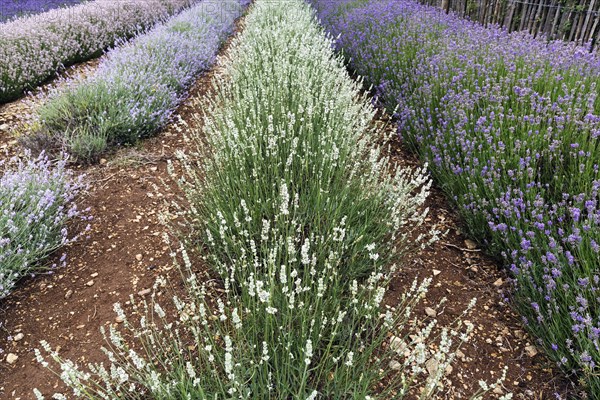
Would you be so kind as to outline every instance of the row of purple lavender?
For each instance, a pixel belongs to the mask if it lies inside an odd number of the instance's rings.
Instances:
[[[12,21],[0,24],[0,103],[13,100],[52,76],[63,66],[93,58],[120,39],[132,37],[192,4],[198,0],[130,0],[124,1],[96,0],[71,7],[55,9],[44,13],[16,19]]]
[[[8,295],[18,280],[34,269],[42,267],[38,262],[53,251],[71,241],[77,236],[69,233],[66,226],[67,220],[84,216],[74,203],[75,198],[84,186],[81,179],[75,179],[70,171],[66,169],[66,161],[53,163],[45,155],[25,160],[13,159],[6,163],[0,161],[0,168],[5,171],[0,180],[0,299]]]
[[[0,5],[0,22],[6,21],[12,19],[30,15],[37,14],[57,8],[75,5],[86,0],[5,0]]]
[[[479,239],[492,252],[502,257],[515,276],[514,304],[521,312],[525,323],[549,356],[567,373],[576,373],[591,398],[600,399],[600,140],[600,100],[597,93],[600,80],[600,59],[582,48],[559,42],[544,42],[521,33],[509,34],[498,28],[487,29],[453,15],[406,0],[342,0],[336,1],[312,0],[324,24],[334,36],[341,35],[337,45],[344,51],[352,67],[374,87],[378,98],[398,119],[400,136],[428,163],[438,183],[456,203],[472,236]]]
[[[65,150],[81,162],[95,162],[110,146],[133,143],[142,138],[150,136],[169,121],[174,110],[185,95],[186,90],[201,72],[210,67],[220,46],[233,29],[234,22],[242,13],[248,0],[205,0],[131,41],[127,42],[109,52],[99,66],[95,74],[88,77],[69,81],[64,88],[50,94],[50,99],[36,111],[40,122],[24,143],[35,150],[56,149]]]

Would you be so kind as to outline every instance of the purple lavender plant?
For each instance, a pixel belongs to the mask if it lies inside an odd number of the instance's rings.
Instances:
[[[45,13],[18,18],[0,25],[0,102],[6,102],[19,97],[26,91],[33,88],[54,75],[61,67],[89,59],[99,55],[107,48],[120,39],[133,37],[199,0],[130,0],[124,1],[96,0],[71,7],[51,10]]]
[[[35,139],[25,141],[29,146],[40,147],[40,144],[55,143],[55,147],[65,148],[80,161],[94,161],[111,145],[135,142],[154,133],[170,119],[172,113],[184,96],[184,92],[199,74],[210,66],[222,42],[232,31],[235,19],[240,16],[247,1],[228,0],[224,1],[204,1],[130,42],[126,43],[110,52],[92,77],[82,80],[69,82],[67,90],[56,92],[39,111],[41,130],[31,137]]]
[[[48,157],[43,154],[36,158],[29,158],[23,160],[15,158],[6,163],[0,163],[0,167],[6,169],[0,180],[0,298],[5,297],[12,289],[18,280],[26,274],[44,267],[41,261],[58,248],[76,239],[77,235],[71,235],[66,226],[67,221],[84,216],[75,203],[76,196],[84,186],[81,179],[74,178],[72,173],[66,169],[64,160],[56,163],[51,162]]]
[[[5,0],[0,5],[0,22],[1,22],[15,18],[39,13],[62,7],[75,5],[87,0]]]
[[[334,36],[341,35],[336,45],[346,53],[352,67],[374,87],[379,101],[396,115],[401,137],[429,163],[436,179],[458,206],[472,235],[482,240],[492,252],[502,256],[515,276],[515,305],[521,311],[528,326],[551,357],[568,373],[576,372],[592,398],[600,399],[600,173],[600,100],[597,93],[600,80],[600,57],[572,44],[540,41],[523,32],[510,34],[496,27],[487,29],[453,15],[406,0],[341,0],[336,2],[313,0],[322,21]]]

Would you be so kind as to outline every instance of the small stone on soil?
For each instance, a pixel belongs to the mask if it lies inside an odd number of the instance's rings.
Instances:
[[[393,360],[389,362],[389,368],[392,370],[400,370],[402,369],[402,365],[397,361]]]
[[[405,349],[406,348],[406,344],[403,340],[398,337],[394,336],[390,339],[390,348],[394,351],[398,353],[402,353]]]
[[[138,254],[135,256],[136,260],[141,261],[143,257],[143,256],[142,254]]]
[[[496,280],[493,284],[494,286],[498,287],[503,285],[503,283],[504,283],[502,278],[500,278]]]
[[[95,282],[93,281],[95,280],[91,280],[87,282],[86,285],[86,286],[90,287],[94,285]]]
[[[533,357],[537,355],[538,353],[538,351],[535,346],[531,345],[530,346],[526,346],[525,349],[526,352],[529,357]]]
[[[434,269],[433,270],[433,275],[436,276],[440,274],[441,272],[440,270]]]
[[[65,297],[64,295],[65,299],[70,299],[73,293],[73,290],[68,290],[65,295]]]
[[[437,371],[439,367],[439,362],[433,357],[429,359],[425,364],[427,370],[430,375],[434,375]]]
[[[437,316],[437,312],[433,309],[429,307],[425,308],[425,310],[426,316],[432,317],[432,318]]]
[[[22,333],[18,333],[13,339],[13,341],[17,342],[23,339],[24,338],[24,334]]]
[[[464,242],[467,249],[471,250],[475,250],[477,248],[477,244],[473,241],[469,239],[466,239]]]
[[[151,289],[145,289],[138,292],[139,297],[140,296],[144,296],[150,293],[151,291]]]
[[[12,365],[13,364],[17,361],[19,357],[16,355],[12,353],[9,353],[6,357],[6,361],[7,363]]]

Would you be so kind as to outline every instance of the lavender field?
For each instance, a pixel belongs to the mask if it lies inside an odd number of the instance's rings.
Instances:
[[[11,19],[39,13],[51,10],[57,8],[75,5],[88,0],[5,0],[0,5],[0,23]]]
[[[471,235],[490,251],[502,258],[515,278],[514,296],[510,300],[522,313],[524,322],[548,354],[564,371],[580,380],[592,398],[600,398],[600,196],[600,141],[600,100],[597,93],[600,80],[600,58],[582,48],[560,42],[546,42],[521,33],[508,34],[500,29],[485,28],[434,8],[422,6],[410,1],[349,1],[331,2],[315,0],[320,18],[333,35],[340,35],[337,46],[350,61],[350,66],[373,86],[379,102],[392,112],[398,122],[398,135],[428,163],[436,180],[457,206]]]
[[[132,144],[145,137],[149,137],[170,121],[173,111],[185,95],[185,91],[201,73],[210,67],[219,48],[232,31],[234,22],[241,14],[248,2],[244,0],[225,0],[220,2],[217,10],[214,2],[200,2],[142,35],[109,51],[98,67],[97,71],[86,78],[73,79],[66,82],[66,89],[54,90],[37,111],[37,123],[22,140],[26,146],[38,151],[47,150],[65,150],[81,163],[98,161],[100,156],[115,145]]]
[[[506,400],[600,398],[600,57],[574,45],[480,25],[411,0],[166,0],[2,2],[5,22],[0,22],[0,103],[0,208],[0,302],[0,372],[0,394],[25,399],[220,399],[341,400],[436,399]],[[79,76],[55,79],[66,66],[97,58],[96,66]]]
[[[194,0],[139,0],[117,1],[96,0],[67,8],[60,8],[0,24],[0,104],[17,98],[55,75],[61,68],[96,57],[119,40],[125,40],[145,31],[166,18],[193,4]]]

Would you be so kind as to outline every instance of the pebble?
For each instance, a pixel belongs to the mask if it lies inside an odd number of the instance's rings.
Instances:
[[[440,270],[434,269],[433,270],[433,275],[436,276],[440,274],[441,272]]]
[[[398,353],[403,353],[406,348],[406,344],[403,340],[398,337],[394,336],[390,339],[390,348],[394,351]]]
[[[124,322],[124,318],[120,316],[118,316],[115,318],[115,322],[118,323],[122,323]]]
[[[514,334],[518,339],[522,339],[521,340],[525,338],[525,336],[524,332],[520,330],[516,330],[515,332],[514,330]]]
[[[98,275],[100,275],[96,272],[90,275],[93,279],[94,278],[98,277]]]
[[[18,333],[15,337],[14,335],[13,341],[17,342],[23,339],[24,338],[24,334],[22,333]]]
[[[13,364],[17,361],[19,357],[16,354],[10,353],[6,356],[6,361],[7,363],[12,365]]]
[[[388,365],[391,370],[401,370],[402,368],[402,364],[395,360],[393,360],[389,362],[389,365]]]
[[[472,250],[476,249],[477,248],[477,244],[473,241],[469,239],[466,239],[464,242],[467,249]]]
[[[64,299],[70,299],[73,294],[73,290],[69,289],[66,293],[64,297],[66,298]]]
[[[503,283],[504,283],[502,278],[500,278],[496,280],[493,284],[494,286],[498,287],[503,285]]]
[[[86,286],[90,287],[94,285],[95,282],[93,281],[95,280],[91,280],[87,282],[86,285]]]
[[[533,357],[537,355],[538,353],[538,351],[535,346],[531,345],[530,346],[526,346],[525,349],[526,352],[529,357]]]
[[[135,256],[136,260],[141,261],[143,257],[143,256],[142,254],[138,254]]]
[[[429,307],[426,307],[425,310],[426,315],[433,318],[437,316],[437,311]]]
[[[149,289],[144,289],[138,292],[139,297],[140,296],[144,296],[150,293],[151,291],[151,289],[147,288]]]
[[[430,375],[435,375],[439,367],[439,361],[432,357],[428,360],[427,361],[425,364],[427,370]]]

